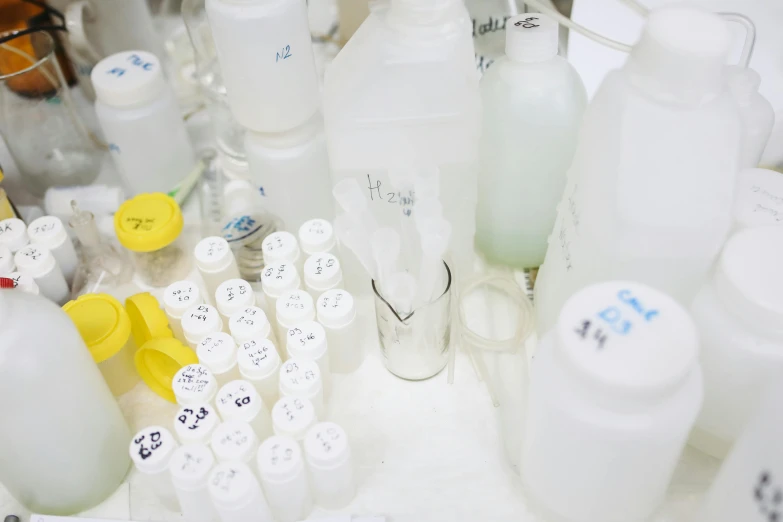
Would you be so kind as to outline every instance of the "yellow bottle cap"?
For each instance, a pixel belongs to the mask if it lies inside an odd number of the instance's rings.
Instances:
[[[132,251],[139,252],[149,252],[159,250],[175,241],[183,229],[184,221],[180,207],[173,198],[161,193],[141,194],[123,203],[115,214],[114,219],[115,230],[119,241],[122,245]]]
[[[140,347],[150,340],[160,338],[172,338],[173,334],[169,326],[168,318],[165,313],[161,308],[157,299],[148,292],[144,292],[129,297],[126,301],[126,309],[129,316],[135,343]]]
[[[100,363],[108,359],[117,353],[124,347],[131,335],[131,321],[128,314],[117,299],[107,294],[87,294],[65,304],[62,308],[72,319],[96,363]]]
[[[172,387],[172,381],[178,371],[186,365],[198,363],[198,358],[194,351],[174,338],[159,338],[148,341],[136,352],[135,361],[137,372],[153,392],[172,403],[177,403]]]

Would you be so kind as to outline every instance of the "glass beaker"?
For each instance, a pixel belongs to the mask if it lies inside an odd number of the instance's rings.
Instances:
[[[34,195],[42,197],[47,189],[53,186],[88,185],[94,181],[100,171],[103,153],[98,140],[89,132],[72,99],[65,78],[57,60],[55,39],[48,33],[41,30],[28,34],[3,33],[0,37],[0,130],[21,173],[24,185]]]
[[[445,289],[439,297],[430,303],[426,303],[401,316],[392,304],[382,295],[375,280],[372,280],[378,333],[385,366],[391,373],[401,378],[414,381],[427,379],[436,375],[447,365],[451,341],[452,307],[452,274],[448,264],[443,262],[444,270]]]

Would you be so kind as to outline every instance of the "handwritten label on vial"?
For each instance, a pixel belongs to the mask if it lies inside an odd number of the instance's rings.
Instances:
[[[233,284],[222,287],[222,291],[223,299],[230,302],[247,294],[250,290],[246,285],[239,283]]]
[[[248,364],[258,368],[265,366],[273,362],[270,360],[274,354],[278,354],[272,345],[271,347],[271,342],[262,344],[254,340],[250,340],[241,344],[241,350],[239,358],[244,364]]]
[[[320,375],[317,364],[312,361],[302,360],[298,361],[292,360],[288,360],[283,365],[281,371],[281,379],[285,379],[287,387],[302,389],[309,389],[320,379]]]
[[[302,399],[288,397],[280,400],[276,405],[276,409],[283,412],[283,418],[290,423],[296,423],[298,419],[300,419],[308,415],[310,408],[307,408],[306,404]]]
[[[203,406],[196,409],[190,408],[184,408],[180,410],[176,420],[181,426],[189,431],[195,431],[206,425],[213,420],[214,414],[206,407]]]
[[[168,293],[169,299],[172,299],[176,302],[184,305],[194,300],[197,290],[195,286],[189,283],[186,285],[179,286],[174,288]]]
[[[767,522],[779,522],[783,521],[783,485],[775,480],[771,472],[764,470],[759,473],[757,481],[753,488],[753,499],[758,508],[759,512]]]
[[[209,305],[198,305],[196,310],[190,313],[189,316],[192,319],[200,322],[205,323],[210,319],[210,315],[214,312]]]
[[[19,252],[23,257],[35,262],[40,260],[44,258],[44,253],[38,248],[34,246],[28,246]]]
[[[622,289],[616,293],[616,300],[600,309],[595,315],[586,317],[575,325],[573,331],[583,341],[588,343],[599,351],[604,349],[613,336],[627,336],[633,333],[637,324],[651,322],[661,314],[657,309],[646,307],[641,300],[629,289]]]
[[[161,428],[154,426],[145,429],[136,434],[133,440],[133,452],[143,461],[153,458],[156,454],[165,452],[171,449],[167,446],[172,445],[173,441],[169,440],[168,434]]]
[[[221,389],[217,399],[217,403],[220,410],[224,417],[235,417],[249,411],[252,411],[254,405],[260,398],[251,384],[244,381],[233,381],[226,385]]]
[[[223,424],[215,433],[213,440],[213,444],[216,442],[220,449],[216,451],[237,456],[243,451],[247,451],[249,445],[254,442],[252,430],[249,425],[231,425]]]
[[[353,297],[344,290],[337,289],[326,292],[320,296],[318,302],[319,312],[322,314],[326,314],[331,317],[338,317],[349,312],[353,305]]]
[[[33,222],[30,228],[30,234],[33,236],[44,236],[48,235],[56,229],[57,225],[56,218],[52,217],[46,217],[37,220]]]
[[[227,469],[221,469],[214,472],[211,478],[211,486],[216,489],[226,493],[230,492],[236,483],[242,481],[242,471],[232,467]]]
[[[340,430],[333,426],[328,426],[323,429],[320,429],[316,432],[315,437],[322,449],[326,453],[330,453],[334,450],[334,446],[342,437]]]
[[[228,248],[227,241],[217,238],[208,238],[201,241],[198,246],[199,250],[199,256],[211,259],[216,258],[222,258]]]
[[[331,277],[340,270],[339,262],[335,256],[328,254],[322,254],[307,260],[305,268],[310,276],[316,279],[326,279]]]
[[[540,24],[534,23],[539,21],[539,17],[529,17],[525,19],[515,22],[514,26],[523,28],[524,29],[528,29],[540,27]]]
[[[212,464],[213,460],[208,455],[200,454],[190,450],[184,450],[181,459],[178,463],[178,466],[182,474],[195,476],[200,475],[208,471],[208,466]]]
[[[279,233],[274,233],[267,237],[263,242],[263,248],[265,252],[272,252],[285,249],[291,248],[286,235]]]
[[[328,229],[332,228],[328,223],[323,220],[315,219],[308,222],[307,233],[317,236],[322,236],[326,234]]]
[[[188,365],[179,370],[174,379],[175,391],[180,392],[190,392],[194,394],[201,393],[205,391],[211,383],[215,381],[214,376],[209,372],[207,368],[201,365]]]

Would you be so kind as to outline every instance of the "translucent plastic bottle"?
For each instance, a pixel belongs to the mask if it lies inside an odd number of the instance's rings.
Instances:
[[[176,439],[167,429],[160,426],[153,425],[145,428],[135,434],[129,446],[129,452],[136,468],[141,475],[149,490],[154,493],[158,500],[170,510],[179,511],[179,506],[171,476],[169,472],[169,465],[178,446]]]
[[[184,313],[193,306],[203,304],[203,298],[200,290],[194,282],[186,280],[173,283],[167,287],[164,293],[163,304],[170,326],[175,337],[184,343],[187,343],[182,327],[182,318]]]
[[[184,520],[191,522],[218,522],[218,516],[210,500],[208,489],[208,481],[209,475],[215,463],[215,458],[210,449],[201,443],[177,448],[170,461],[169,469]]]
[[[357,319],[355,303],[351,294],[344,290],[337,289],[324,292],[318,299],[316,306],[318,322],[325,328],[329,348],[330,368],[333,373],[350,373],[358,369],[364,358],[364,352],[361,340],[360,324]]]
[[[31,243],[43,245],[50,250],[67,281],[69,285],[73,282],[76,270],[79,263],[77,255],[74,247],[61,220],[54,216],[44,216],[33,221],[28,227],[28,233]]]
[[[255,455],[258,448],[259,442],[258,438],[252,428],[247,422],[235,420],[228,420],[218,426],[212,434],[211,439],[211,447],[218,461],[222,463],[239,462],[252,466]]]
[[[279,396],[279,370],[281,363],[281,359],[274,344],[269,339],[262,337],[255,337],[238,344],[238,364],[242,378],[252,383],[267,405],[275,403]]]
[[[213,469],[208,482],[209,494],[222,522],[273,522],[273,518],[263,492],[250,467],[245,464],[237,462],[220,464]]]
[[[272,512],[277,522],[294,522],[306,519],[312,508],[312,500],[307,473],[301,447],[294,438],[283,436],[272,436],[262,443],[258,450],[257,459],[257,466],[263,488],[267,495]]]
[[[273,427],[275,435],[279,435],[288,436],[300,442],[304,441],[309,429],[317,423],[317,418],[313,404],[310,400],[296,397],[283,397],[276,402],[272,410]]]
[[[543,267],[538,275],[535,298],[539,332],[550,330],[564,301],[574,292],[592,282],[616,278],[640,281],[664,291],[686,306],[696,296],[730,229],[735,182],[741,155],[742,126],[736,102],[726,88],[724,64],[731,41],[728,25],[715,14],[683,6],[667,6],[651,12],[645,29],[623,68],[609,73],[585,113],[577,149]]]
[[[481,173],[479,177],[476,234],[476,246],[492,262],[517,268],[535,268],[543,263],[547,247],[547,240],[555,221],[557,205],[565,188],[566,174],[573,158],[579,127],[587,101],[584,85],[575,69],[563,58],[558,55],[558,23],[546,16],[534,12],[510,18],[506,23],[506,55],[494,62],[484,75],[481,82],[483,114],[483,130],[481,140]]]
[[[333,228],[330,222],[325,219],[316,218],[307,221],[300,226],[298,233],[298,238],[301,249],[308,256],[319,253],[327,253],[334,254],[336,239]]]
[[[95,506],[111,495],[122,482],[130,465],[127,449],[131,434],[125,419],[79,333],[68,315],[47,299],[12,290],[1,290],[0,295],[0,405],[0,480],[14,498],[34,512],[58,515],[70,515]]]
[[[344,430],[336,424],[331,422],[323,422],[315,425],[308,432],[303,444],[305,456],[308,463],[312,480],[313,494],[317,504],[328,509],[339,509],[349,504],[356,494],[356,486],[350,448],[347,436]]]
[[[783,175],[777,171],[757,168],[752,168],[741,171],[738,176],[735,201],[734,202],[734,231],[760,226],[775,225],[783,225]]]
[[[279,348],[281,352],[286,352],[284,343],[287,343],[289,329],[304,323],[315,320],[316,315],[314,301],[310,294],[303,290],[295,290],[284,293],[275,303],[276,308],[277,338],[280,344]],[[287,358],[287,355],[282,357]]]
[[[246,422],[251,425],[259,440],[263,440],[272,434],[272,423],[269,410],[252,384],[243,380],[235,380],[221,387],[216,398],[216,405],[224,421],[235,420]]]
[[[728,81],[730,90],[739,105],[744,129],[743,146],[740,166],[744,168],[751,168],[758,167],[775,123],[775,113],[771,104],[759,91],[761,77],[758,72],[752,69],[732,65],[728,70]]]
[[[202,403],[191,406],[184,406],[175,414],[174,421],[174,426],[176,434],[180,442],[184,445],[209,445],[212,433],[221,421],[215,409],[208,403]]]
[[[239,370],[237,364],[237,348],[236,344],[231,336],[224,332],[217,332],[208,335],[201,340],[195,349],[199,359],[199,363],[207,367],[217,380],[219,386],[240,378]]]
[[[43,245],[28,245],[19,250],[13,258],[18,271],[33,278],[40,289],[41,294],[59,304],[63,304],[69,299],[69,290],[67,281],[50,250]]]
[[[334,255],[324,253],[312,255],[306,259],[303,269],[303,274],[306,288],[315,301],[321,294],[334,288],[339,288],[343,285],[342,271],[340,262]]]
[[[194,249],[194,254],[197,266],[206,286],[207,295],[214,296],[219,285],[225,281],[240,278],[239,271],[237,263],[227,241],[220,237],[208,237],[201,240]]]
[[[291,358],[280,366],[280,396],[294,397],[308,400],[312,403],[316,416],[320,419],[324,419],[324,387],[320,369],[317,362],[309,359],[295,359]]]

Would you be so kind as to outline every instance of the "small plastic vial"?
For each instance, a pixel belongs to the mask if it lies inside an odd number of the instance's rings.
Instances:
[[[298,272],[295,266],[289,263],[278,263],[264,267],[261,277],[263,291],[267,305],[268,317],[269,321],[276,326],[276,303],[280,296],[288,292],[301,288],[301,280]]]
[[[228,328],[228,322],[233,314],[245,308],[255,305],[255,295],[251,286],[247,281],[240,279],[231,279],[223,282],[219,285],[215,293],[215,301],[224,323],[225,327]]]
[[[308,479],[301,448],[298,442],[291,437],[275,435],[264,441],[258,449],[257,460],[258,471],[262,486],[267,495],[272,513],[277,522],[294,522],[306,519],[312,509],[313,504]]]
[[[193,306],[203,304],[203,299],[199,287],[192,281],[183,280],[173,283],[166,288],[163,299],[164,308],[172,331],[177,339],[186,344],[189,342],[185,337],[182,327],[182,317],[187,310]]]
[[[219,386],[223,386],[229,382],[240,378],[239,371],[237,365],[237,350],[236,345],[233,339],[230,335],[223,332],[217,332],[207,336],[199,342],[196,350],[199,362],[208,368],[216,378]]]
[[[331,378],[330,365],[326,333],[322,325],[314,321],[309,321],[289,329],[287,340],[287,349],[289,357],[293,359],[305,359],[313,361],[318,365],[322,379],[324,384],[325,392],[328,392]]]
[[[355,304],[353,296],[345,290],[335,289],[323,293],[318,299],[316,307],[318,320],[325,329],[329,350],[330,370],[334,373],[350,373],[359,368],[364,358],[364,352],[361,342],[361,335],[360,326],[357,320]]]
[[[218,391],[217,379],[214,376],[206,367],[200,364],[191,364],[181,368],[175,375],[172,381],[172,388],[178,404],[183,406],[194,407],[205,403],[209,404],[214,400]]]
[[[336,239],[331,223],[324,219],[317,218],[309,220],[302,224],[298,230],[299,243],[301,250],[308,256],[320,253],[325,253],[334,254]]]
[[[282,345],[287,338],[288,330],[293,327],[303,323],[315,320],[315,312],[314,301],[310,294],[303,290],[294,290],[285,293],[276,301],[276,309],[277,335]]]
[[[312,360],[292,358],[282,364],[280,371],[280,392],[281,396],[288,396],[308,399],[313,404],[317,418],[324,418],[324,401],[323,382],[318,364]]]
[[[259,444],[259,440],[253,429],[247,422],[235,420],[228,420],[217,427],[213,433],[211,439],[211,446],[218,461],[222,463],[239,462],[252,466],[255,455]]]
[[[61,305],[69,300],[69,288],[64,276],[48,248],[40,245],[28,245],[15,252],[14,261],[19,272],[32,277],[39,288],[42,295]]]
[[[40,295],[40,290],[32,277],[16,272],[12,272],[6,276],[14,281],[14,288],[33,295]]]
[[[15,218],[11,218],[0,221],[0,245],[6,246],[14,254],[29,243],[29,238],[27,232],[27,228],[25,224],[21,219]]]
[[[67,282],[71,284],[73,280],[79,261],[73,244],[61,220],[54,216],[44,216],[33,221],[28,227],[27,232],[31,243],[44,246],[49,249],[57,262],[65,277]]]
[[[315,301],[324,292],[328,290],[341,287],[343,282],[340,262],[334,255],[324,253],[322,254],[314,254],[307,258],[304,265],[303,271],[306,288]]]
[[[211,450],[205,444],[194,444],[177,448],[171,458],[169,470],[176,494],[181,510],[183,519],[189,522],[215,522],[219,519],[210,499],[208,488],[208,481],[211,471],[215,465],[215,458]]]
[[[240,278],[238,266],[233,253],[227,241],[221,237],[212,237],[203,238],[195,247],[194,254],[198,268],[206,287],[207,295],[213,296],[220,285],[225,281]]]
[[[229,329],[233,337],[238,344],[252,338],[261,337],[270,339],[274,343],[278,342],[265,313],[261,308],[254,306],[249,306],[233,314],[229,320]]]
[[[260,486],[250,467],[240,462],[217,464],[209,476],[209,494],[222,522],[274,522],[271,512]]]
[[[275,265],[281,263],[290,263],[297,267],[297,271],[301,271],[303,260],[296,238],[293,234],[285,231],[279,231],[269,235],[263,240],[262,245],[264,260],[266,265]]]
[[[304,441],[305,458],[309,467],[314,499],[316,504],[327,509],[339,509],[349,504],[355,496],[356,491],[350,447],[346,433],[339,425],[331,422],[321,422],[309,429]]]
[[[174,420],[174,426],[176,434],[180,442],[184,445],[200,444],[205,445],[209,445],[212,433],[221,421],[215,409],[208,402],[191,406],[183,406],[176,414]]]
[[[272,424],[269,410],[252,384],[244,380],[235,380],[225,385],[219,390],[216,400],[216,405],[224,421],[235,420],[244,421],[251,425],[259,440],[263,440],[272,434]]]
[[[175,438],[167,429],[160,426],[149,426],[139,431],[131,440],[129,450],[130,456],[137,470],[143,475],[150,490],[154,492],[162,503],[169,509],[179,512],[179,506],[169,470],[169,465],[173,455],[178,446]]]
[[[11,273],[15,271],[14,256],[8,247],[4,245],[0,245],[0,274],[6,275]]]
[[[197,347],[199,342],[206,336],[223,331],[223,321],[217,309],[211,305],[205,304],[198,304],[187,309],[180,319],[184,337],[193,350]]]
[[[239,344],[237,357],[240,373],[244,379],[252,383],[266,404],[274,404],[279,397],[279,369],[282,362],[277,350],[271,340],[261,336],[257,336]]]
[[[275,435],[288,436],[299,442],[303,441],[309,429],[318,422],[314,407],[311,401],[295,397],[283,397],[276,402],[272,410],[272,415],[274,431]]]

